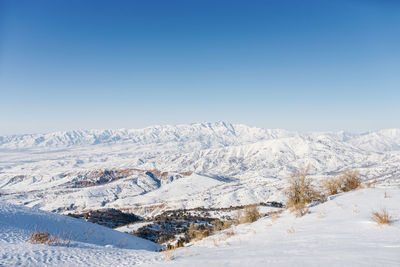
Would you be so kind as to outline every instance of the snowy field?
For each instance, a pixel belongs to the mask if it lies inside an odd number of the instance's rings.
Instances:
[[[168,255],[161,252],[153,252],[158,246],[145,240],[116,231],[75,219],[24,207],[19,207],[4,203],[0,203],[0,265],[5,266],[130,266],[138,265],[147,266],[303,266],[400,266],[400,188],[369,188],[336,195],[326,202],[310,208],[310,213],[299,219],[285,211],[277,219],[263,218],[251,224],[243,224],[175,250]],[[64,231],[70,231],[74,233],[70,246],[55,246],[32,244],[28,243],[29,235],[34,229],[35,225],[53,235]],[[392,224],[388,226],[379,226],[371,220],[371,211],[386,208],[392,217]]]

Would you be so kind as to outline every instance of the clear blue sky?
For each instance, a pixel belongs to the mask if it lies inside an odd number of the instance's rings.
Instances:
[[[74,0],[40,1],[0,0],[0,135],[74,129],[137,128],[155,124],[174,124],[205,121],[227,121],[263,127],[305,131],[318,130],[347,130],[356,132],[384,128],[400,127],[400,1],[378,0],[314,0],[214,1],[200,0],[82,1]]]

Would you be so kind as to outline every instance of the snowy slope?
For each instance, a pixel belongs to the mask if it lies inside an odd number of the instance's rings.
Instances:
[[[301,218],[297,218],[287,212],[283,213],[279,219],[275,220],[264,218],[247,225],[240,225],[223,233],[209,237],[186,248],[177,249],[173,254],[173,260],[169,262],[161,262],[155,265],[170,266],[307,266],[400,266],[400,260],[400,193],[400,189],[380,189],[375,188],[360,190],[339,195],[327,202],[311,208],[311,213]],[[379,226],[371,220],[371,211],[386,207],[393,218],[393,224],[389,226]],[[235,235],[227,235],[226,232],[233,232]],[[384,198],[385,192],[390,198]]]
[[[91,244],[102,246],[112,246],[122,248],[147,250],[154,251],[159,249],[158,245],[147,240],[130,235],[120,233],[111,229],[70,217],[47,212],[37,209],[14,205],[3,202],[0,202],[0,240],[12,243],[21,242],[28,240],[30,235],[36,227],[38,231],[50,233],[52,235],[57,235],[62,236],[64,233],[67,237],[71,234],[72,245],[80,243]]]
[[[146,240],[81,220],[26,207],[12,205],[0,201],[0,266],[13,266],[17,265],[28,266],[108,266],[115,263],[119,266],[130,266],[145,262],[152,262],[161,258],[153,251],[157,251],[160,247],[156,244]],[[30,234],[34,232],[35,228],[39,231],[50,233],[52,235],[66,236],[66,240],[71,234],[71,242],[69,246],[65,245],[50,245],[32,244],[28,242]]]
[[[77,220],[45,212],[3,203],[0,204],[0,266],[132,266],[136,265],[147,266],[300,266],[400,266],[400,188],[368,188],[333,196],[327,202],[311,207],[310,213],[299,219],[285,210],[277,220],[265,217],[253,223],[236,226],[171,252],[172,259],[168,260],[163,253],[151,252],[155,247],[138,238]],[[73,241],[69,247],[32,244],[25,242],[35,223],[55,234],[72,228],[80,241]],[[371,211],[386,208],[392,217],[392,224],[388,226],[379,226],[371,220]],[[88,229],[93,231],[86,240]],[[137,250],[138,244],[146,249]],[[105,236],[109,242],[102,241]]]

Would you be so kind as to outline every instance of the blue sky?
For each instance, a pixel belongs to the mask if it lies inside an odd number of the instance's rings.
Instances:
[[[322,130],[345,130],[358,132],[400,126],[400,1],[357,0],[337,1],[319,0],[210,1],[204,0],[116,1],[40,0],[36,1],[0,0],[0,135],[75,129],[138,128],[156,124],[175,124],[206,121],[227,121],[268,128],[282,128],[301,131]]]

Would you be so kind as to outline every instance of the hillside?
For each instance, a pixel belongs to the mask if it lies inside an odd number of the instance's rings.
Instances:
[[[171,126],[156,126],[135,130],[94,130],[0,137],[0,193],[7,202],[63,213],[80,212],[93,209],[108,208],[122,209],[143,216],[150,216],[168,209],[203,207],[224,207],[270,201],[284,201],[280,191],[285,185],[285,179],[297,168],[310,164],[312,176],[317,179],[336,174],[348,168],[358,169],[364,181],[374,180],[383,186],[400,185],[400,130],[392,129],[360,134],[341,132],[324,132],[300,133],[281,130],[270,130],[221,122]],[[184,184],[198,188],[194,191],[186,191]]]
[[[335,196],[330,200],[322,204],[310,208],[310,213],[300,219],[285,211],[278,219],[263,218],[251,224],[240,225],[216,235],[208,237],[185,248],[181,248],[171,252],[172,259],[169,263],[162,262],[155,264],[165,266],[289,266],[359,266],[400,266],[400,205],[400,189],[382,189],[372,188],[359,190]],[[387,208],[392,217],[393,223],[388,226],[380,226],[371,220],[372,211],[383,208]]]
[[[79,220],[29,208],[0,203],[0,265],[9,266],[19,265],[28,266],[148,266],[261,266],[269,265],[280,266],[292,266],[301,263],[308,266],[398,266],[400,262],[400,206],[400,190],[396,188],[368,188],[332,196],[327,202],[311,207],[310,213],[299,219],[285,210],[278,218],[264,217],[253,223],[238,225],[168,253],[152,252],[158,246],[145,240]],[[74,232],[70,246],[29,244],[27,241],[35,226],[52,234],[68,231]],[[386,208],[391,216],[391,225],[380,226],[371,220],[372,211]]]
[[[102,266],[106,266],[107,264],[116,263],[120,266],[128,266],[132,264],[142,263],[146,261],[153,261],[158,257],[154,252],[161,248],[156,244],[140,238],[81,220],[73,218],[26,207],[8,204],[0,201],[0,266],[13,266],[17,265],[28,266]],[[65,238],[65,240],[71,240],[69,244],[52,245],[32,244],[28,242],[31,233],[34,233],[35,229],[41,232],[46,232],[53,236],[59,236],[61,241]],[[121,260],[121,255],[125,256]]]

